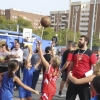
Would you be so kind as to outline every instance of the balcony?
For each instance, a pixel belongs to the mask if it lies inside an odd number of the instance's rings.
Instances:
[[[66,22],[69,20],[67,19],[61,19],[61,21]]]
[[[82,31],[88,31],[88,27],[79,27],[79,30]]]
[[[89,13],[81,13],[81,16],[89,16]]]
[[[65,29],[65,27],[61,27],[61,29]]]
[[[90,10],[89,6],[88,8],[81,8],[81,11],[90,11]]]
[[[83,35],[88,35],[88,32],[80,32],[82,36]]]
[[[81,21],[80,25],[87,26],[88,26],[89,23],[87,22],[82,23]]]
[[[85,18],[80,18],[80,21],[89,21],[89,17]]]

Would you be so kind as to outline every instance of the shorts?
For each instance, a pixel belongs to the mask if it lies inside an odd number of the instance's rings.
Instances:
[[[54,95],[46,93],[42,93],[41,97],[39,98],[42,100],[52,100],[52,99]]]
[[[64,70],[62,73],[61,79],[62,77],[62,81],[66,81],[67,77],[67,74]]]
[[[32,97],[32,93],[30,91],[23,89],[25,88],[19,87],[19,98],[23,98]]]

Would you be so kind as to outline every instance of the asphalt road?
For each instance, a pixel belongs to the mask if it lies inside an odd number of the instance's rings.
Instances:
[[[57,96],[59,89],[59,85],[61,80],[60,77],[57,81],[57,90],[56,94],[53,99],[54,100],[65,100],[66,89],[67,91],[66,87],[64,87],[63,92],[64,97],[58,97],[58,94]],[[40,79],[38,81],[36,88],[36,90],[40,91],[41,87],[41,81],[42,83],[41,78],[42,80],[41,76]],[[18,91],[14,91],[14,99],[12,100],[20,100],[18,95]],[[38,96],[35,94],[33,94],[33,100],[39,100],[39,96]]]

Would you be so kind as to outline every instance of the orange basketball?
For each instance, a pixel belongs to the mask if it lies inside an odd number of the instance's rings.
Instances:
[[[49,27],[51,24],[51,19],[49,17],[45,16],[43,17],[42,17],[41,21],[41,25],[44,27]]]

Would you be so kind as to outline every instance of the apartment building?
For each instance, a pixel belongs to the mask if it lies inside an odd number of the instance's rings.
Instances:
[[[83,35],[87,35],[88,33],[89,18],[90,4],[89,2],[85,3],[86,2],[82,3],[81,1],[79,2],[71,2],[70,5],[70,14],[69,25],[69,29],[76,31],[75,30],[77,31],[75,32],[79,32]]]
[[[70,6],[69,17],[69,26],[68,28],[75,31],[76,29],[76,32],[80,32],[82,35],[86,35],[90,36],[92,27],[93,10],[94,6],[94,0],[89,1],[91,2],[80,2],[82,1],[78,2],[70,2]],[[100,31],[100,0],[96,0],[95,14],[94,21],[94,33],[99,33]]]
[[[51,22],[51,26],[55,31],[59,31],[60,29],[64,30],[64,29],[68,28],[68,23],[69,15],[69,11],[68,10],[66,11],[51,11],[50,14]]]
[[[12,8],[13,9],[10,9],[0,10],[0,15],[2,16],[3,15],[8,19],[15,21],[17,20],[17,18],[21,17],[25,19],[26,20],[30,21],[31,22],[34,29],[36,29],[41,28],[40,21],[41,19],[44,15],[37,13],[39,14],[35,13],[30,13],[22,11],[21,10]]]
[[[0,16],[5,16],[5,10],[0,10]]]
[[[94,21],[94,28],[93,32],[98,34],[100,37],[100,0],[96,0],[95,10]],[[90,3],[90,10],[89,21],[89,25],[88,29],[89,28],[88,34],[90,37],[91,32],[92,22],[93,11],[94,5],[94,0],[91,0]]]

